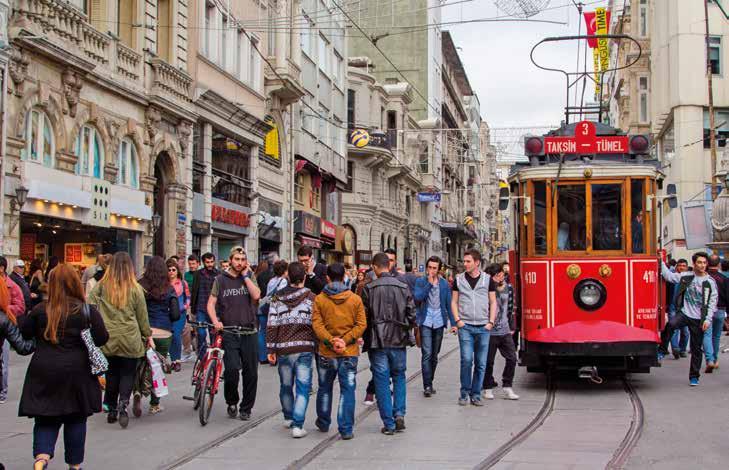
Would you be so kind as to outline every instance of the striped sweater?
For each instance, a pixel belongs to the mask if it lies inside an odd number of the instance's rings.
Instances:
[[[312,325],[312,314],[314,295],[308,288],[299,288],[287,286],[276,293],[271,299],[266,331],[266,344],[268,352],[283,355],[305,352],[316,352],[316,338]]]

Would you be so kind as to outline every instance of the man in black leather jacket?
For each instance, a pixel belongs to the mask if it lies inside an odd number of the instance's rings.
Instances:
[[[407,285],[393,276],[389,271],[389,261],[386,253],[378,253],[373,260],[373,267],[377,278],[364,287],[362,297],[367,316],[367,329],[364,335],[364,351],[368,352],[375,383],[375,392],[379,410],[384,426],[381,431],[384,435],[391,435],[396,431],[405,431],[406,393],[406,347],[413,344],[411,332],[415,325],[415,309],[412,296]],[[393,385],[393,393],[391,396],[389,384],[391,378]]]

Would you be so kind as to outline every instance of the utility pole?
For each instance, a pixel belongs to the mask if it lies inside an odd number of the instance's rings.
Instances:
[[[710,44],[709,25],[708,0],[704,0],[705,20],[705,35],[706,57],[706,68],[708,87],[708,101],[709,123],[710,156],[711,160],[711,190],[712,200],[716,199],[718,195],[718,190],[716,182],[717,160],[716,138],[715,120],[713,98],[713,76],[710,57]]]

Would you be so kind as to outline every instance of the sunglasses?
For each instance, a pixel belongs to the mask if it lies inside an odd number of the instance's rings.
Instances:
[[[168,272],[176,272],[178,271],[177,268],[168,268]]]

